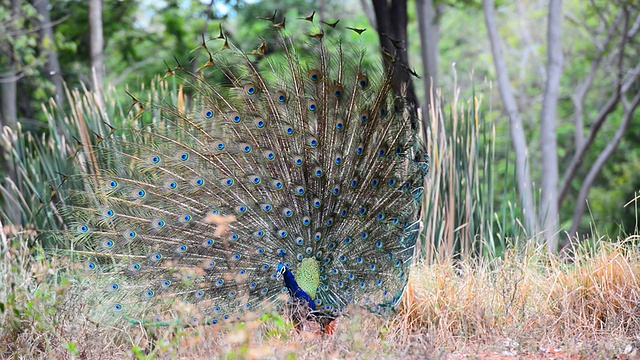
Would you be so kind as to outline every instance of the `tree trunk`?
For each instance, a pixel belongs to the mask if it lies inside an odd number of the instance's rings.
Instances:
[[[533,198],[532,184],[529,165],[528,152],[528,147],[520,113],[518,112],[516,101],[512,91],[508,76],[507,69],[500,45],[500,38],[498,33],[493,0],[483,0],[483,7],[488,35],[494,60],[499,90],[509,119],[511,137],[516,157],[516,173],[518,184],[518,190],[521,198],[526,230],[531,237],[537,235],[538,228]]]
[[[407,7],[407,0],[392,0],[390,5],[386,0],[374,0],[372,1],[376,18],[377,28],[384,58],[387,64],[393,64],[393,87],[395,92],[399,94],[404,91],[408,102],[417,108],[419,104],[416,97],[414,87],[410,77],[408,60],[407,45],[407,26],[408,22]],[[393,60],[389,59],[389,56],[393,58]]]
[[[558,188],[559,178],[557,144],[556,132],[557,110],[563,61],[562,52],[562,0],[550,0],[548,21],[547,74],[541,117],[540,143],[542,167],[542,177],[541,181],[542,189],[541,207],[542,231],[548,250],[553,253],[557,252],[558,248],[559,217],[558,206]]]
[[[49,77],[53,83],[56,90],[54,96],[54,98],[58,106],[63,106],[65,98],[64,95],[64,79],[63,79],[57,53],[54,33],[49,10],[49,0],[36,0],[34,5],[39,14],[42,18],[40,29],[40,51],[47,54],[47,61],[44,66],[45,76]]]
[[[103,52],[104,44],[102,20],[102,0],[89,0],[89,14],[90,36],[91,69],[92,70],[93,88],[98,94],[98,98],[100,102],[101,109],[104,109],[103,97],[102,96],[104,89],[104,61]]]
[[[1,106],[2,112],[0,120],[0,127],[7,126],[12,129],[16,129],[17,115],[17,83],[16,62],[11,53],[10,56],[9,63],[3,77],[6,79],[1,82],[0,83],[2,91],[1,93],[2,101]]]
[[[18,80],[17,67],[18,62],[14,53],[13,48],[9,48],[9,61],[4,76],[5,80],[1,81],[1,105],[0,128],[0,133],[4,132],[2,127],[6,126],[15,131],[17,128],[18,110],[17,101],[17,84]],[[9,148],[3,148],[0,157],[2,161],[4,170],[8,178],[12,179],[14,183],[20,185],[18,178],[18,173],[10,159]],[[6,209],[4,209],[4,213],[8,216],[11,223],[17,226],[22,225],[21,210],[19,204],[7,198],[5,202]],[[21,17],[22,0],[11,0],[11,16]]]
[[[421,107],[422,119],[424,128],[429,128],[430,117],[429,110],[432,103],[432,97],[438,85],[438,59],[439,27],[436,7],[433,0],[416,0],[416,6],[420,31],[422,67],[423,79],[425,94]]]

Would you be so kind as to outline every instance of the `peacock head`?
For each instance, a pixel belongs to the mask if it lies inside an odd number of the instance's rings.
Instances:
[[[276,276],[279,277],[284,275],[287,270],[287,267],[283,264],[282,263],[278,265],[277,270]]]

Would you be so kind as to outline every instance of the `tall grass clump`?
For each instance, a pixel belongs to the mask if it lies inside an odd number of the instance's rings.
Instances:
[[[482,94],[478,95],[474,92],[472,98],[465,100],[459,98],[460,90],[454,85],[452,102],[446,103],[440,92],[432,96],[435,106],[431,109],[426,141],[431,162],[430,175],[425,187],[424,200],[424,229],[419,254],[429,261],[448,258],[486,257],[490,259],[503,254],[509,244],[525,234],[516,209],[517,195],[514,190],[508,191],[508,181],[501,184],[503,188],[499,190],[496,176],[511,177],[515,176],[515,167],[509,167],[508,152],[504,173],[500,174],[496,152],[496,124],[486,119],[485,112],[490,111],[490,106],[485,105]],[[494,195],[501,190],[503,195],[499,198]]]
[[[131,98],[125,102],[118,97],[119,93],[113,88],[109,88],[104,95],[104,101],[98,101],[98,95],[87,89],[83,88],[67,91],[67,102],[72,105],[69,110],[60,109],[53,100],[47,105],[43,105],[43,112],[47,120],[46,127],[39,136],[23,130],[19,122],[16,130],[5,127],[2,131],[2,140],[16,174],[15,180],[8,177],[0,185],[0,190],[3,200],[3,209],[18,209],[20,219],[11,219],[7,212],[0,210],[0,215],[5,223],[17,223],[39,232],[38,241],[45,249],[69,245],[58,243],[62,238],[49,235],[65,227],[60,211],[69,201],[68,192],[85,189],[90,185],[87,178],[80,174],[95,173],[97,161],[93,152],[93,146],[110,137],[128,137],[132,134],[126,129],[148,126],[140,121],[131,122],[131,112],[136,111]],[[168,91],[174,85],[173,81],[156,81],[149,86],[141,86],[138,92],[147,95],[140,101],[155,100],[178,104],[177,91]],[[117,146],[117,141],[102,143],[102,146]]]

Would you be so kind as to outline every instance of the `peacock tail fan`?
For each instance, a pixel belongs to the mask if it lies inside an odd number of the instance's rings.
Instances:
[[[199,51],[202,65],[195,73],[178,64],[168,70],[164,82],[177,81],[179,94],[187,99],[176,104],[164,99],[133,95],[132,121],[139,126],[125,135],[116,132],[85,148],[82,180],[88,184],[83,191],[69,192],[65,212],[75,253],[90,274],[84,278],[88,292],[101,301],[94,311],[102,316],[154,323],[213,324],[239,319],[247,312],[281,310],[290,300],[308,299],[308,305],[324,318],[340,315],[352,303],[382,314],[392,311],[403,294],[420,226],[420,204],[428,160],[416,126],[415,108],[392,89],[392,65],[367,66],[360,45],[342,42],[340,31],[351,31],[338,25],[322,28],[311,19],[297,21],[308,29],[306,41],[294,44],[283,22],[267,21],[264,36],[277,45],[269,50],[264,43],[247,52],[237,48],[224,36],[204,42]],[[284,282],[289,273],[295,281]]]

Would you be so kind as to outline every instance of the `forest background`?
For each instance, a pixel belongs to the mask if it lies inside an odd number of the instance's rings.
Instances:
[[[241,1],[100,1],[0,0],[0,125],[2,129],[0,179],[0,275],[0,308],[3,325],[0,340],[6,354],[41,352],[46,359],[52,353],[28,346],[54,346],[77,356],[78,336],[90,336],[98,344],[106,338],[88,327],[77,330],[78,323],[59,329],[61,309],[71,314],[68,296],[61,300],[57,288],[41,288],[59,281],[55,260],[37,254],[36,248],[52,249],[60,244],[42,243],[37,234],[65,227],[54,210],[61,198],[55,187],[64,182],[71,154],[88,142],[77,134],[80,124],[99,124],[105,116],[121,127],[130,117],[131,93],[155,96],[162,91],[159,81],[175,62],[196,68],[202,64],[190,61],[204,39],[215,39],[221,26],[232,43],[249,52],[262,44],[259,21],[276,11],[290,23],[315,11],[318,20],[366,30],[360,35],[348,30],[343,36],[367,48],[368,61],[375,62],[387,51],[396,52],[399,79],[411,79],[416,103],[420,106],[432,168],[425,190],[425,227],[417,259],[426,260],[412,275],[405,307],[409,325],[367,328],[378,345],[369,348],[374,356],[398,350],[386,344],[416,344],[416,336],[441,349],[460,349],[469,339],[481,341],[498,336],[501,349],[522,351],[528,338],[535,337],[535,353],[545,344],[582,344],[584,337],[613,335],[617,341],[603,340],[606,358],[639,350],[640,253],[637,246],[640,155],[640,5],[637,0],[530,0],[508,1],[481,0]],[[353,354],[367,348],[350,337]],[[125,346],[124,354],[145,357]],[[290,351],[313,351],[297,344]],[[296,41],[305,42],[304,35],[292,33]],[[447,262],[452,258],[470,261]]]

